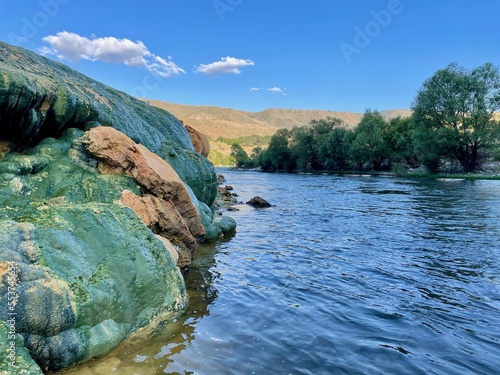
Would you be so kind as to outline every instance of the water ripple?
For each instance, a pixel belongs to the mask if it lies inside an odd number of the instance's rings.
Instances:
[[[169,323],[144,346],[115,352],[124,366],[133,362],[137,373],[152,367],[165,374],[389,374],[496,375],[500,366],[500,224],[500,183],[496,181],[446,181],[280,174],[276,175],[225,170],[224,175],[243,201],[259,194],[276,206],[266,210],[246,209],[232,213],[239,225],[237,234],[233,238],[198,248],[198,260],[187,280],[190,296],[190,305],[174,323]]]

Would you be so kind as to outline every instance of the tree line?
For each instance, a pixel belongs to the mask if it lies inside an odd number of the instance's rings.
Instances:
[[[267,149],[255,148],[250,157],[238,143],[233,142],[231,156],[237,166],[246,168],[259,167],[265,171],[338,171],[371,170],[376,171],[393,170],[398,171],[424,166],[431,172],[437,172],[446,164],[456,165],[465,173],[478,171],[485,160],[500,160],[500,126],[497,115],[500,108],[500,74],[498,68],[489,63],[471,70],[452,64],[437,72],[423,83],[412,105],[413,115],[407,118],[399,117],[386,121],[378,111],[367,110],[358,125],[350,130],[340,119],[332,118],[311,121],[309,125],[279,130],[271,137]]]

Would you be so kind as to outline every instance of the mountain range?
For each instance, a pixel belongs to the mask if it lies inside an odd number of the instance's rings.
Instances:
[[[234,109],[211,106],[198,106],[178,104],[157,100],[147,100],[148,104],[167,110],[186,124],[205,134],[210,140],[215,140],[219,137],[228,138],[236,138],[254,135],[266,136],[273,135],[279,128],[290,128],[309,124],[311,120],[317,120],[329,117],[341,118],[348,127],[355,127],[361,120],[363,113],[357,113],[336,111],[320,110],[280,109],[272,108],[257,112],[251,112]],[[410,110],[398,109],[380,112],[384,118],[388,119],[400,116],[405,117],[412,115]]]

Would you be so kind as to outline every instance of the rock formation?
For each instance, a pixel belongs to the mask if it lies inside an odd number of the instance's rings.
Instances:
[[[141,145],[137,144],[124,134],[111,127],[98,127],[90,130],[81,138],[86,150],[100,160],[98,168],[104,174],[121,174],[133,177],[146,193],[141,197],[128,190],[124,190],[120,198],[121,202],[135,211],[147,226],[153,229],[179,247],[181,263],[177,265],[182,269],[189,266],[196,247],[205,237],[205,230],[201,222],[200,215],[192,202],[186,187],[172,167],[164,160]]]
[[[272,206],[271,204],[264,199],[258,196],[255,196],[247,202],[245,203],[255,208],[267,208]]]
[[[186,302],[185,284],[178,266],[187,269],[199,241],[213,239],[235,228],[236,224],[230,217],[214,217],[214,202],[217,191],[217,177],[211,164],[201,155],[195,152],[187,132],[180,122],[170,114],[92,80],[60,64],[23,49],[0,43],[0,374],[41,374],[40,368],[58,370],[106,353],[139,328],[148,324],[154,316],[182,308]],[[10,366],[9,353],[13,356],[17,369]],[[12,341],[16,349],[14,354],[8,348]]]
[[[194,148],[195,151],[206,157],[208,157],[210,151],[210,147],[208,139],[205,135],[201,133],[192,127],[188,125],[185,125],[185,127],[193,144]]]

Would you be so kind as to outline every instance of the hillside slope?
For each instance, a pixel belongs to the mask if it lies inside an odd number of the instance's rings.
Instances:
[[[147,100],[152,105],[167,110],[182,121],[208,136],[213,140],[219,137],[230,138],[235,138],[252,135],[272,135],[280,128],[290,128],[309,124],[311,120],[323,119],[327,117],[335,117],[344,121],[348,126],[353,127],[359,123],[363,115],[362,113],[340,112],[321,110],[272,109],[267,109],[260,112],[249,112],[228,108],[223,108],[211,106],[196,106],[177,104],[156,100]],[[390,110],[380,112],[384,118],[388,119],[400,116],[405,117],[411,114],[411,110]]]

